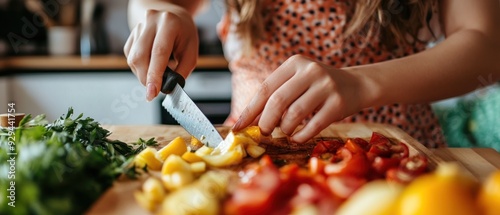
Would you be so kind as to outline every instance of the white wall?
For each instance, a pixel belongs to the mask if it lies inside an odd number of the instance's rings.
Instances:
[[[0,77],[0,113],[6,113],[7,111],[7,103],[9,102],[8,95],[8,78],[6,77]]]
[[[111,52],[121,54],[125,43],[130,33],[127,21],[127,10],[128,0],[97,0],[105,4],[105,12],[104,17],[106,30],[108,35],[108,39],[110,46]],[[225,11],[224,6],[224,0],[210,0],[206,8],[199,14],[195,17],[195,21],[198,26],[205,34],[199,36],[201,41],[213,41],[218,39],[216,32],[216,25]]]
[[[33,115],[46,114],[48,120],[53,120],[59,117],[66,112],[69,107],[73,107],[76,114],[84,113],[85,116],[91,117],[103,124],[149,124],[160,123],[160,112],[158,101],[154,101],[149,103],[145,101],[145,88],[140,84],[132,73],[128,72],[110,73],[111,72],[89,73],[73,73],[69,72],[62,74],[33,74],[16,76],[12,78],[12,97],[16,104],[17,110],[19,112],[31,113]]]

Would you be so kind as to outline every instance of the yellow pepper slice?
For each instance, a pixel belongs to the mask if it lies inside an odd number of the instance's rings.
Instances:
[[[136,156],[134,159],[134,164],[139,167],[143,167],[147,165],[147,168],[151,170],[160,170],[162,165],[162,162],[156,158],[156,156],[157,150],[153,148],[149,147],[147,147],[142,151],[138,154]]]
[[[158,151],[157,155],[159,160],[164,161],[172,154],[180,156],[184,154],[187,150],[187,147],[183,138],[179,137],[176,137],[165,146],[161,149]]]

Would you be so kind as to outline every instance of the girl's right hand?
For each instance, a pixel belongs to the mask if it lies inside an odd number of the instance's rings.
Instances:
[[[155,10],[147,10],[145,18],[134,27],[124,47],[124,53],[127,58],[127,62],[133,72],[139,80],[147,88],[146,98],[149,102],[156,97],[161,89],[162,77],[172,55],[176,62],[176,67],[171,67],[185,78],[192,72],[196,65],[198,54],[198,38],[197,29],[192,17],[184,8],[174,5],[166,10],[159,11]]]

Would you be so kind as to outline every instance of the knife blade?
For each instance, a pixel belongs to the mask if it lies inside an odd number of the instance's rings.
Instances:
[[[166,94],[166,95],[162,105],[181,126],[193,136],[205,145],[211,147],[216,147],[224,140],[213,125],[182,88],[185,84],[185,79],[178,73],[167,67],[167,68],[163,76],[162,90],[160,91]]]

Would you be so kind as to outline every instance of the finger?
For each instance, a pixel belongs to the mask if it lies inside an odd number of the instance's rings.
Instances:
[[[324,129],[330,124],[335,121],[339,119],[340,117],[337,111],[331,111],[337,109],[334,100],[336,99],[331,99],[326,101],[324,105],[301,130],[297,131],[291,138],[292,142],[302,143],[306,142],[312,138]]]
[[[143,85],[146,86],[146,80],[150,59],[152,47],[156,32],[156,27],[152,22],[151,24],[147,24],[144,28],[140,30],[139,35],[135,40],[136,40],[132,46],[131,51],[131,55],[129,56],[129,60],[131,64],[135,69],[136,74]]]
[[[136,76],[139,80],[139,78],[136,71],[137,71],[134,65],[133,58],[132,60],[131,54],[133,45],[136,40],[140,35],[140,31],[142,30],[142,25],[140,22],[134,29],[131,33],[131,36],[127,42],[129,42],[130,47],[128,51],[127,58],[127,63],[131,69],[132,71]]]
[[[130,52],[130,50],[134,41],[134,35],[137,30],[137,28],[134,28],[131,33],[126,42],[124,45],[123,51],[126,58],[127,56],[128,58],[128,56]]]
[[[314,85],[301,96],[292,103],[287,110],[281,119],[280,128],[282,132],[288,135],[292,135],[298,126],[309,116],[323,104],[325,99],[328,96],[326,91],[321,89],[318,85]]]
[[[267,78],[260,86],[258,91],[247,106],[242,112],[238,120],[234,126],[233,129],[237,131],[242,129],[248,126],[255,120],[257,116],[261,114],[264,109],[267,102],[270,97],[274,92],[277,89],[284,83],[293,76],[295,70],[294,69],[291,61],[287,60]],[[264,131],[261,127],[261,131],[266,132],[270,131],[266,128]]]
[[[264,109],[262,112],[262,118],[260,118],[264,120],[259,121],[259,127],[266,132],[271,132],[280,122],[285,113],[290,106],[292,104],[306,92],[310,86],[313,77],[309,75],[304,72],[298,72],[280,87],[273,93],[266,104]]]
[[[174,53],[174,56],[177,61],[176,71],[180,74],[185,78],[187,78],[191,72],[195,69],[197,60],[198,58],[198,47],[199,49],[198,39],[191,39],[193,40],[188,40],[186,41],[187,45],[184,46],[187,48],[181,49],[176,49],[179,50]]]
[[[159,28],[155,37],[151,51],[151,61],[150,59],[147,75],[146,85],[147,87],[147,92],[146,96],[148,101],[150,101],[156,97],[161,89],[162,82],[162,78],[169,61],[170,56],[173,48],[173,42],[175,37],[168,28],[163,25]]]

